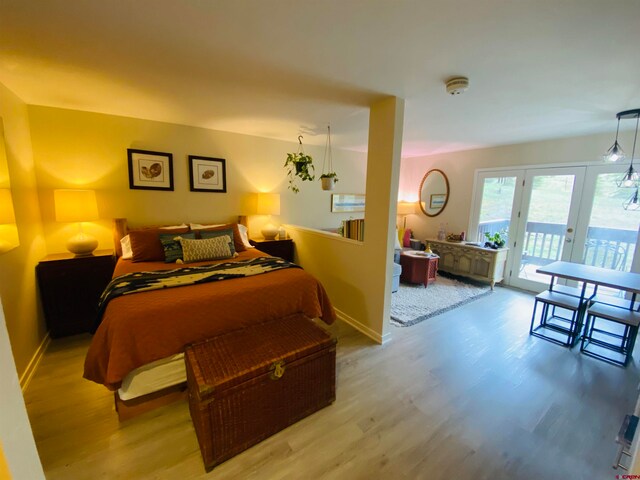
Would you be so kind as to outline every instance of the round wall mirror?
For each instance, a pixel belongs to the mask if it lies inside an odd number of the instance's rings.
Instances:
[[[420,202],[420,207],[424,214],[430,217],[434,217],[440,214],[444,209],[448,201],[449,193],[449,184],[446,175],[440,169],[432,169],[426,173],[421,183],[419,192]]]

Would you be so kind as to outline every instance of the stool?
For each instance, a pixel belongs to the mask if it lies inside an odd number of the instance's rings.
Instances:
[[[640,313],[632,309],[600,303],[594,303],[588,310],[584,336],[581,345],[581,353],[617,365],[626,367],[632,355],[640,322]],[[620,325],[623,329],[623,333],[619,334],[611,331],[596,327],[596,320]],[[607,350],[615,352],[623,356],[625,360],[620,360],[615,357],[605,355],[605,351],[599,353],[594,349],[589,349],[590,345],[601,347],[600,350]],[[616,344],[611,342],[615,340],[606,341],[607,337],[617,340]]]
[[[536,295],[530,329],[530,334],[537,337],[571,348],[576,342],[579,337],[582,326],[583,313],[588,300],[581,301],[581,299],[577,297],[554,291],[547,290]],[[542,303],[542,309],[539,325],[534,328],[538,303]],[[560,315],[556,312],[556,308],[561,308],[572,312],[571,318],[567,318]]]

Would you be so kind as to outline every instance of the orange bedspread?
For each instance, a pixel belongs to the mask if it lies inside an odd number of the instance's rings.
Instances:
[[[302,313],[311,318],[320,318],[330,325],[335,319],[335,312],[323,287],[316,279],[301,269],[291,268],[253,276],[175,288],[136,293],[115,298],[107,306],[100,326],[94,336],[85,360],[84,377],[115,390],[130,371],[145,364],[182,352],[188,344],[251,325],[281,318],[294,313]],[[135,271],[148,271],[172,268],[176,265],[161,262],[147,262],[135,263],[120,258],[113,277]],[[239,260],[266,255],[253,249],[240,253]],[[221,262],[204,262],[189,265],[201,265]]]

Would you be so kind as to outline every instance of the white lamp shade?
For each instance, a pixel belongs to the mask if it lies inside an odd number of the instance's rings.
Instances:
[[[55,215],[58,222],[84,222],[99,220],[95,191],[91,190],[54,190]]]
[[[416,213],[416,206],[417,206],[415,202],[399,202],[397,205],[397,214],[400,215],[407,215]]]
[[[15,217],[11,191],[10,189],[0,189],[0,225],[9,224],[15,224]]]
[[[280,195],[273,193],[258,193],[257,206],[257,215],[280,215]]]

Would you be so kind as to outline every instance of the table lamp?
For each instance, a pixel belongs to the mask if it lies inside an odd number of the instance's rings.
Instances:
[[[5,253],[18,245],[15,224],[15,217],[11,191],[10,189],[0,189],[0,253]]]
[[[95,191],[91,190],[54,190],[54,197],[56,221],[61,222],[78,222],[79,232],[68,240],[66,246],[68,250],[78,256],[88,256],[97,248],[98,242],[96,238],[83,232],[82,222],[94,221],[99,219]]]
[[[271,215],[280,215],[280,195],[273,193],[258,193],[257,206],[257,215],[268,215],[269,217],[266,225],[264,225],[261,231],[264,238],[268,240],[274,240],[278,233],[278,228],[271,223]]]
[[[406,229],[406,219],[407,215],[411,214],[415,214],[417,205],[415,202],[398,202],[397,207],[397,215],[403,216],[403,229]]]

